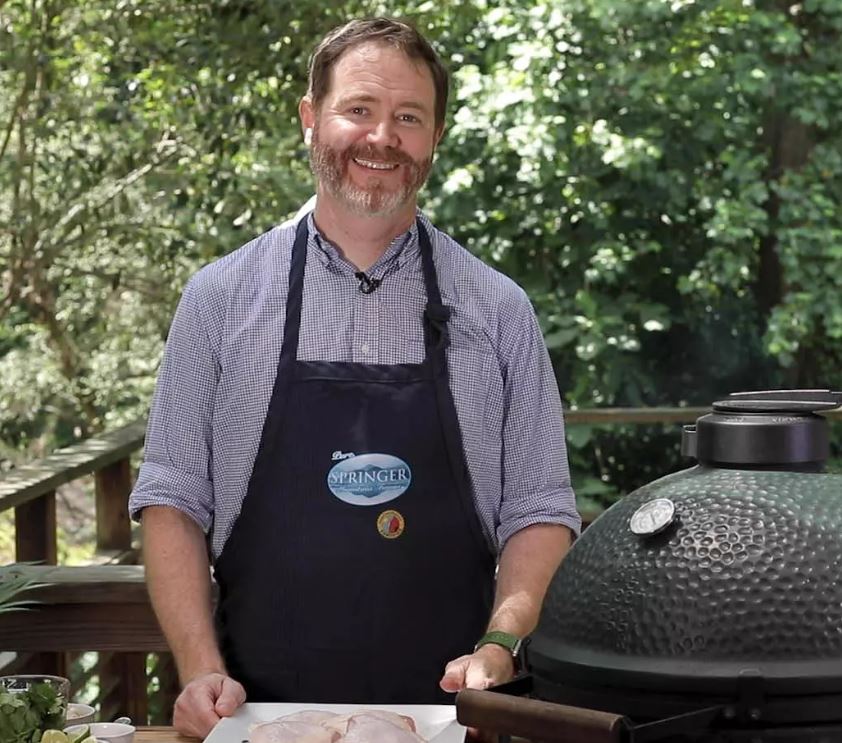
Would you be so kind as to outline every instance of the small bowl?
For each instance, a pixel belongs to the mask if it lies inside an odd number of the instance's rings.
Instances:
[[[72,736],[77,735],[86,728],[90,728],[90,735],[96,738],[98,743],[132,743],[136,728],[132,725],[120,723],[98,722],[94,722],[89,724],[75,724],[64,728],[64,732]]]
[[[66,726],[88,724],[94,722],[96,711],[94,707],[86,704],[76,703],[70,703],[67,705],[66,720]]]

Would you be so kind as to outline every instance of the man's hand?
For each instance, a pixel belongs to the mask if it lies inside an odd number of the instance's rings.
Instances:
[[[448,663],[439,685],[445,692],[457,692],[466,688],[483,690],[487,688],[510,680],[514,675],[515,669],[514,660],[510,652],[502,646],[489,643],[484,645],[472,654],[462,656]]]
[[[472,654],[459,657],[447,664],[444,675],[440,681],[440,687],[447,692],[457,692],[466,688],[483,690],[512,679],[515,669],[514,660],[509,650],[501,646],[489,643],[484,645]],[[466,740],[472,743],[489,743],[497,739],[494,734],[469,727]]]
[[[221,718],[231,716],[246,699],[246,692],[240,683],[221,673],[208,673],[195,678],[186,685],[175,702],[173,718],[173,724],[177,731],[184,735],[204,739]]]

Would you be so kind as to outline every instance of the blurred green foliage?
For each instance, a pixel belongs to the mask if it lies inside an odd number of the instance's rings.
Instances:
[[[568,406],[704,405],[728,391],[776,386],[839,386],[842,363],[842,138],[838,124],[842,106],[842,0],[671,0],[467,0],[459,3],[232,0],[188,2],[173,0],[8,0],[0,5],[0,443],[0,462],[10,463],[145,414],[172,311],[188,275],[286,217],[313,191],[296,111],[306,85],[307,56],[322,33],[353,15],[385,13],[410,17],[434,42],[454,74],[449,125],[423,205],[437,224],[526,288],[535,304]],[[677,427],[569,427],[575,483],[582,498],[603,502],[679,465]]]

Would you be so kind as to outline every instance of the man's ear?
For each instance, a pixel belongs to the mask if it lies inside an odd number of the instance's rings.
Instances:
[[[314,129],[316,121],[315,110],[309,96],[304,96],[299,103],[299,115],[303,131],[306,132],[307,129]]]
[[[434,134],[434,150],[437,148],[440,142],[444,135],[446,127],[445,123],[442,123],[436,130]]]

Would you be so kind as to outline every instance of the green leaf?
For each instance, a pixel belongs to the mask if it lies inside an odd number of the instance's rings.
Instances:
[[[36,578],[20,573],[16,568],[27,563],[0,566],[0,613],[11,611],[18,611],[39,602],[19,599],[20,593],[40,587],[44,584],[38,582]]]
[[[590,443],[593,430],[592,426],[585,424],[574,424],[566,426],[565,432],[567,443],[571,446],[577,449],[582,449]]]
[[[545,336],[544,340],[549,350],[555,350],[569,345],[577,340],[581,334],[578,328],[566,328],[554,331]]]

